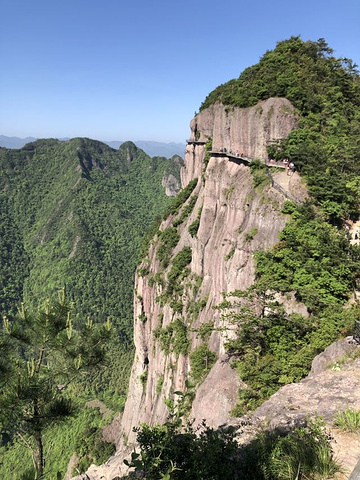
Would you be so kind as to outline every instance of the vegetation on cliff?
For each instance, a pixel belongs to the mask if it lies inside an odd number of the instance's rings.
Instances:
[[[285,97],[295,105],[299,120],[298,127],[285,139],[268,146],[269,156],[279,160],[286,158],[295,163],[297,169],[306,181],[311,198],[301,206],[286,202],[283,213],[291,217],[280,235],[278,244],[271,251],[255,253],[256,267],[256,281],[254,286],[245,292],[232,292],[219,308],[223,308],[227,318],[237,326],[237,338],[228,341],[228,350],[236,359],[236,365],[242,378],[249,387],[240,392],[240,398],[236,413],[254,409],[284,384],[300,380],[308,373],[313,357],[342,335],[350,332],[359,313],[356,305],[344,307],[356,285],[360,264],[359,247],[351,245],[344,224],[359,217],[360,193],[359,175],[360,171],[359,153],[360,113],[360,77],[354,63],[346,58],[334,58],[332,50],[322,38],[317,41],[304,41],[297,37],[279,42],[273,51],[267,51],[257,64],[246,69],[238,79],[228,82],[211,92],[202,105],[202,110],[217,102],[230,106],[248,107],[271,97]],[[310,317],[286,313],[276,299],[293,293],[296,299],[306,305]],[[256,187],[258,169],[252,168]]]
[[[204,423],[195,428],[189,422],[183,425],[176,411],[171,420],[162,425],[153,426],[143,425],[137,430],[137,440],[141,452],[133,452],[130,459],[123,462],[134,468],[137,478],[149,480],[183,480],[184,478],[192,480],[280,480],[284,479],[289,480],[325,478],[332,478],[339,470],[339,466],[333,456],[327,433],[320,420],[312,421],[307,427],[296,428],[289,436],[286,431],[276,430],[270,432],[262,431],[250,444],[239,445],[235,438],[242,433],[231,426],[215,430],[208,427]],[[133,474],[122,478],[131,480]]]
[[[311,195],[315,198],[331,221],[336,223],[341,218],[358,215],[360,194],[359,179],[360,169],[359,155],[360,139],[360,77],[355,65],[349,58],[336,58],[323,38],[316,41],[304,41],[297,37],[292,37],[287,40],[279,42],[274,50],[266,52],[257,64],[244,70],[238,79],[232,80],[220,86],[210,93],[201,106],[201,111],[217,102],[232,106],[248,107],[271,97],[286,97],[296,107],[299,117],[299,128],[293,131],[288,138],[270,147],[269,154],[276,158],[290,158],[306,179]]]
[[[129,280],[134,276],[144,232],[172,200],[166,196],[161,183],[165,174],[179,176],[179,163],[160,157],[151,158],[128,141],[117,152],[101,142],[78,138],[66,142],[50,139],[36,141],[19,150],[0,149],[0,259],[2,267],[0,274],[0,313],[8,316],[10,323],[15,319],[18,304],[24,300],[32,311],[47,298],[56,295],[59,288],[66,287],[70,299],[74,304],[74,322],[89,317],[96,323],[106,321],[110,316],[114,329],[107,348],[108,354],[107,368],[92,373],[90,379],[81,381],[82,387],[72,386],[72,395],[83,401],[94,396],[103,400],[114,410],[120,409],[124,404],[132,358],[132,284]],[[52,455],[58,448],[63,449],[63,455],[69,459],[74,442],[81,443],[81,432],[88,424],[81,412],[74,422],[73,443],[69,442],[64,432],[72,429],[68,423],[64,431],[53,426],[45,436],[45,448],[52,452],[47,459],[48,475],[55,477],[58,470],[65,474],[66,462],[57,470]],[[2,450],[4,478],[10,478],[7,468],[14,460],[14,455],[25,462],[21,470],[25,472],[26,455],[22,453],[20,443],[11,450],[9,442]],[[99,418],[89,413],[93,417],[91,430],[99,430]],[[90,448],[99,449],[100,435]],[[96,457],[96,451],[89,452],[89,458]],[[55,439],[53,447],[50,437]]]

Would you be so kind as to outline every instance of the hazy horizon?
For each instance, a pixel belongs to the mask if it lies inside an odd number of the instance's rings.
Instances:
[[[357,0],[348,0],[342,4],[334,0],[304,1],[300,3],[292,3],[281,0],[240,3],[234,0],[222,2],[200,0],[196,2],[167,3],[162,0],[152,3],[139,0],[130,3],[113,0],[87,2],[83,0],[55,2],[16,0],[5,0],[2,5],[3,24],[0,33],[0,47],[3,69],[0,79],[0,100],[1,104],[0,129],[7,136],[46,138],[53,137],[86,137],[99,139],[140,138],[161,142],[184,142],[189,135],[189,122],[209,93],[219,85],[239,76],[244,69],[256,63],[267,50],[275,48],[277,42],[298,34],[305,40],[316,40],[323,37],[334,50],[334,56],[350,58],[360,64],[360,31],[358,27],[360,4]]]

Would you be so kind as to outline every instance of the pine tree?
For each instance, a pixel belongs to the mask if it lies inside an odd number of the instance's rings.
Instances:
[[[43,448],[43,433],[48,426],[62,421],[75,413],[75,405],[67,391],[70,383],[104,364],[105,356],[105,341],[109,337],[111,326],[109,321],[104,325],[96,325],[89,319],[85,322],[74,322],[71,316],[71,308],[64,290],[59,293],[59,301],[52,303],[48,300],[35,314],[29,313],[23,303],[19,309],[17,317],[12,321],[3,316],[3,328],[0,339],[0,346],[2,357],[7,360],[0,365],[0,430],[9,434],[19,436],[31,451],[37,480],[43,478],[45,463]]]

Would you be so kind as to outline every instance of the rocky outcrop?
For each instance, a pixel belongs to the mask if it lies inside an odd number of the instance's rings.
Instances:
[[[342,466],[343,473],[337,478],[346,479],[355,467],[360,457],[360,444],[358,436],[341,431],[334,427],[334,420],[337,414],[347,409],[360,410],[360,369],[359,346],[353,343],[351,336],[349,338],[336,342],[330,346],[321,354],[314,359],[310,375],[299,383],[284,386],[249,417],[241,419],[249,422],[249,426],[245,428],[242,434],[244,443],[250,441],[258,427],[271,429],[278,428],[289,430],[293,427],[305,425],[309,418],[321,417],[324,421],[332,439],[332,446],[337,460]]]
[[[202,346],[210,351],[216,360],[210,372],[201,384],[197,386],[190,416],[200,423],[204,418],[208,425],[215,427],[231,420],[230,411],[235,406],[240,381],[229,365],[224,344],[232,333],[232,326],[214,308],[223,298],[222,294],[238,289],[245,289],[253,283],[255,269],[253,255],[256,250],[269,248],[275,244],[287,219],[280,213],[286,197],[268,182],[255,190],[249,166],[226,156],[212,156],[206,152],[205,142],[212,138],[214,151],[223,146],[234,151],[242,150],[249,156],[265,159],[267,145],[273,140],[286,137],[297,124],[293,106],[285,99],[270,99],[252,108],[229,110],[218,103],[197,115],[191,123],[192,137],[196,136],[197,140],[188,144],[181,174],[183,188],[196,178],[197,183],[190,197],[179,211],[169,216],[160,226],[161,233],[176,224],[178,240],[169,257],[168,262],[160,261],[159,248],[163,242],[161,234],[155,237],[150,246],[148,256],[143,262],[135,279],[134,314],[134,339],[136,350],[131,376],[128,396],[117,443],[118,452],[102,470],[94,466],[88,473],[90,479],[104,478],[110,480],[120,473],[124,452],[135,439],[133,428],[143,422],[151,424],[164,422],[168,416],[168,409],[165,404],[176,400],[175,391],[186,392],[186,379],[194,382],[192,356]],[[173,268],[180,253],[186,251],[191,253],[191,260],[176,277]],[[205,371],[208,358],[204,358]]]
[[[230,107],[217,103],[195,116],[190,125],[191,129],[190,139],[205,142],[212,138],[212,149],[217,152],[222,148],[226,148],[228,152],[239,152],[252,159],[267,159],[267,153],[266,148],[272,141],[287,137],[292,130],[298,125],[294,107],[286,98],[271,98],[257,104],[256,106],[247,108]],[[199,145],[187,144],[185,155],[185,167],[182,172],[182,183],[184,187],[192,178],[198,177],[201,173],[201,162],[196,162],[196,154],[200,153]],[[193,161],[189,161],[193,157]]]
[[[165,174],[162,180],[162,185],[165,189],[165,194],[168,196],[176,196],[180,189],[180,183],[178,179],[173,175],[171,174],[167,175]]]

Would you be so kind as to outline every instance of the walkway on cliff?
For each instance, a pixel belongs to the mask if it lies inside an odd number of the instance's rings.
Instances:
[[[290,188],[290,182],[294,174],[294,172],[289,173],[288,167],[282,162],[268,161],[262,160],[266,167],[266,172],[271,182],[271,186],[276,190],[283,195],[288,199],[296,203],[301,203],[303,199],[300,200],[293,195],[289,192]],[[229,152],[219,151],[211,151],[211,156],[218,157],[226,157],[231,161],[240,165],[240,164],[249,165],[253,159],[242,154],[234,154]],[[271,167],[275,167],[277,170],[275,171],[281,175],[276,175],[276,181],[273,174],[271,171]],[[280,173],[278,169],[282,170]]]
[[[280,193],[285,196],[285,198],[298,204],[304,200],[304,196],[303,192],[299,197],[290,193],[290,189],[293,190],[293,185],[291,185],[291,181],[294,176],[294,172],[289,173],[288,166],[282,162],[271,160],[270,161],[264,160],[260,160],[266,165],[266,172],[271,182],[271,186]],[[212,157],[222,158],[226,158],[230,161],[239,165],[243,164],[248,166],[254,159],[244,155],[243,153],[234,153],[225,151],[223,150],[213,150],[209,152]],[[187,140],[187,144],[198,145],[204,146],[207,142],[196,140]],[[278,169],[274,172],[271,171],[271,167]]]

